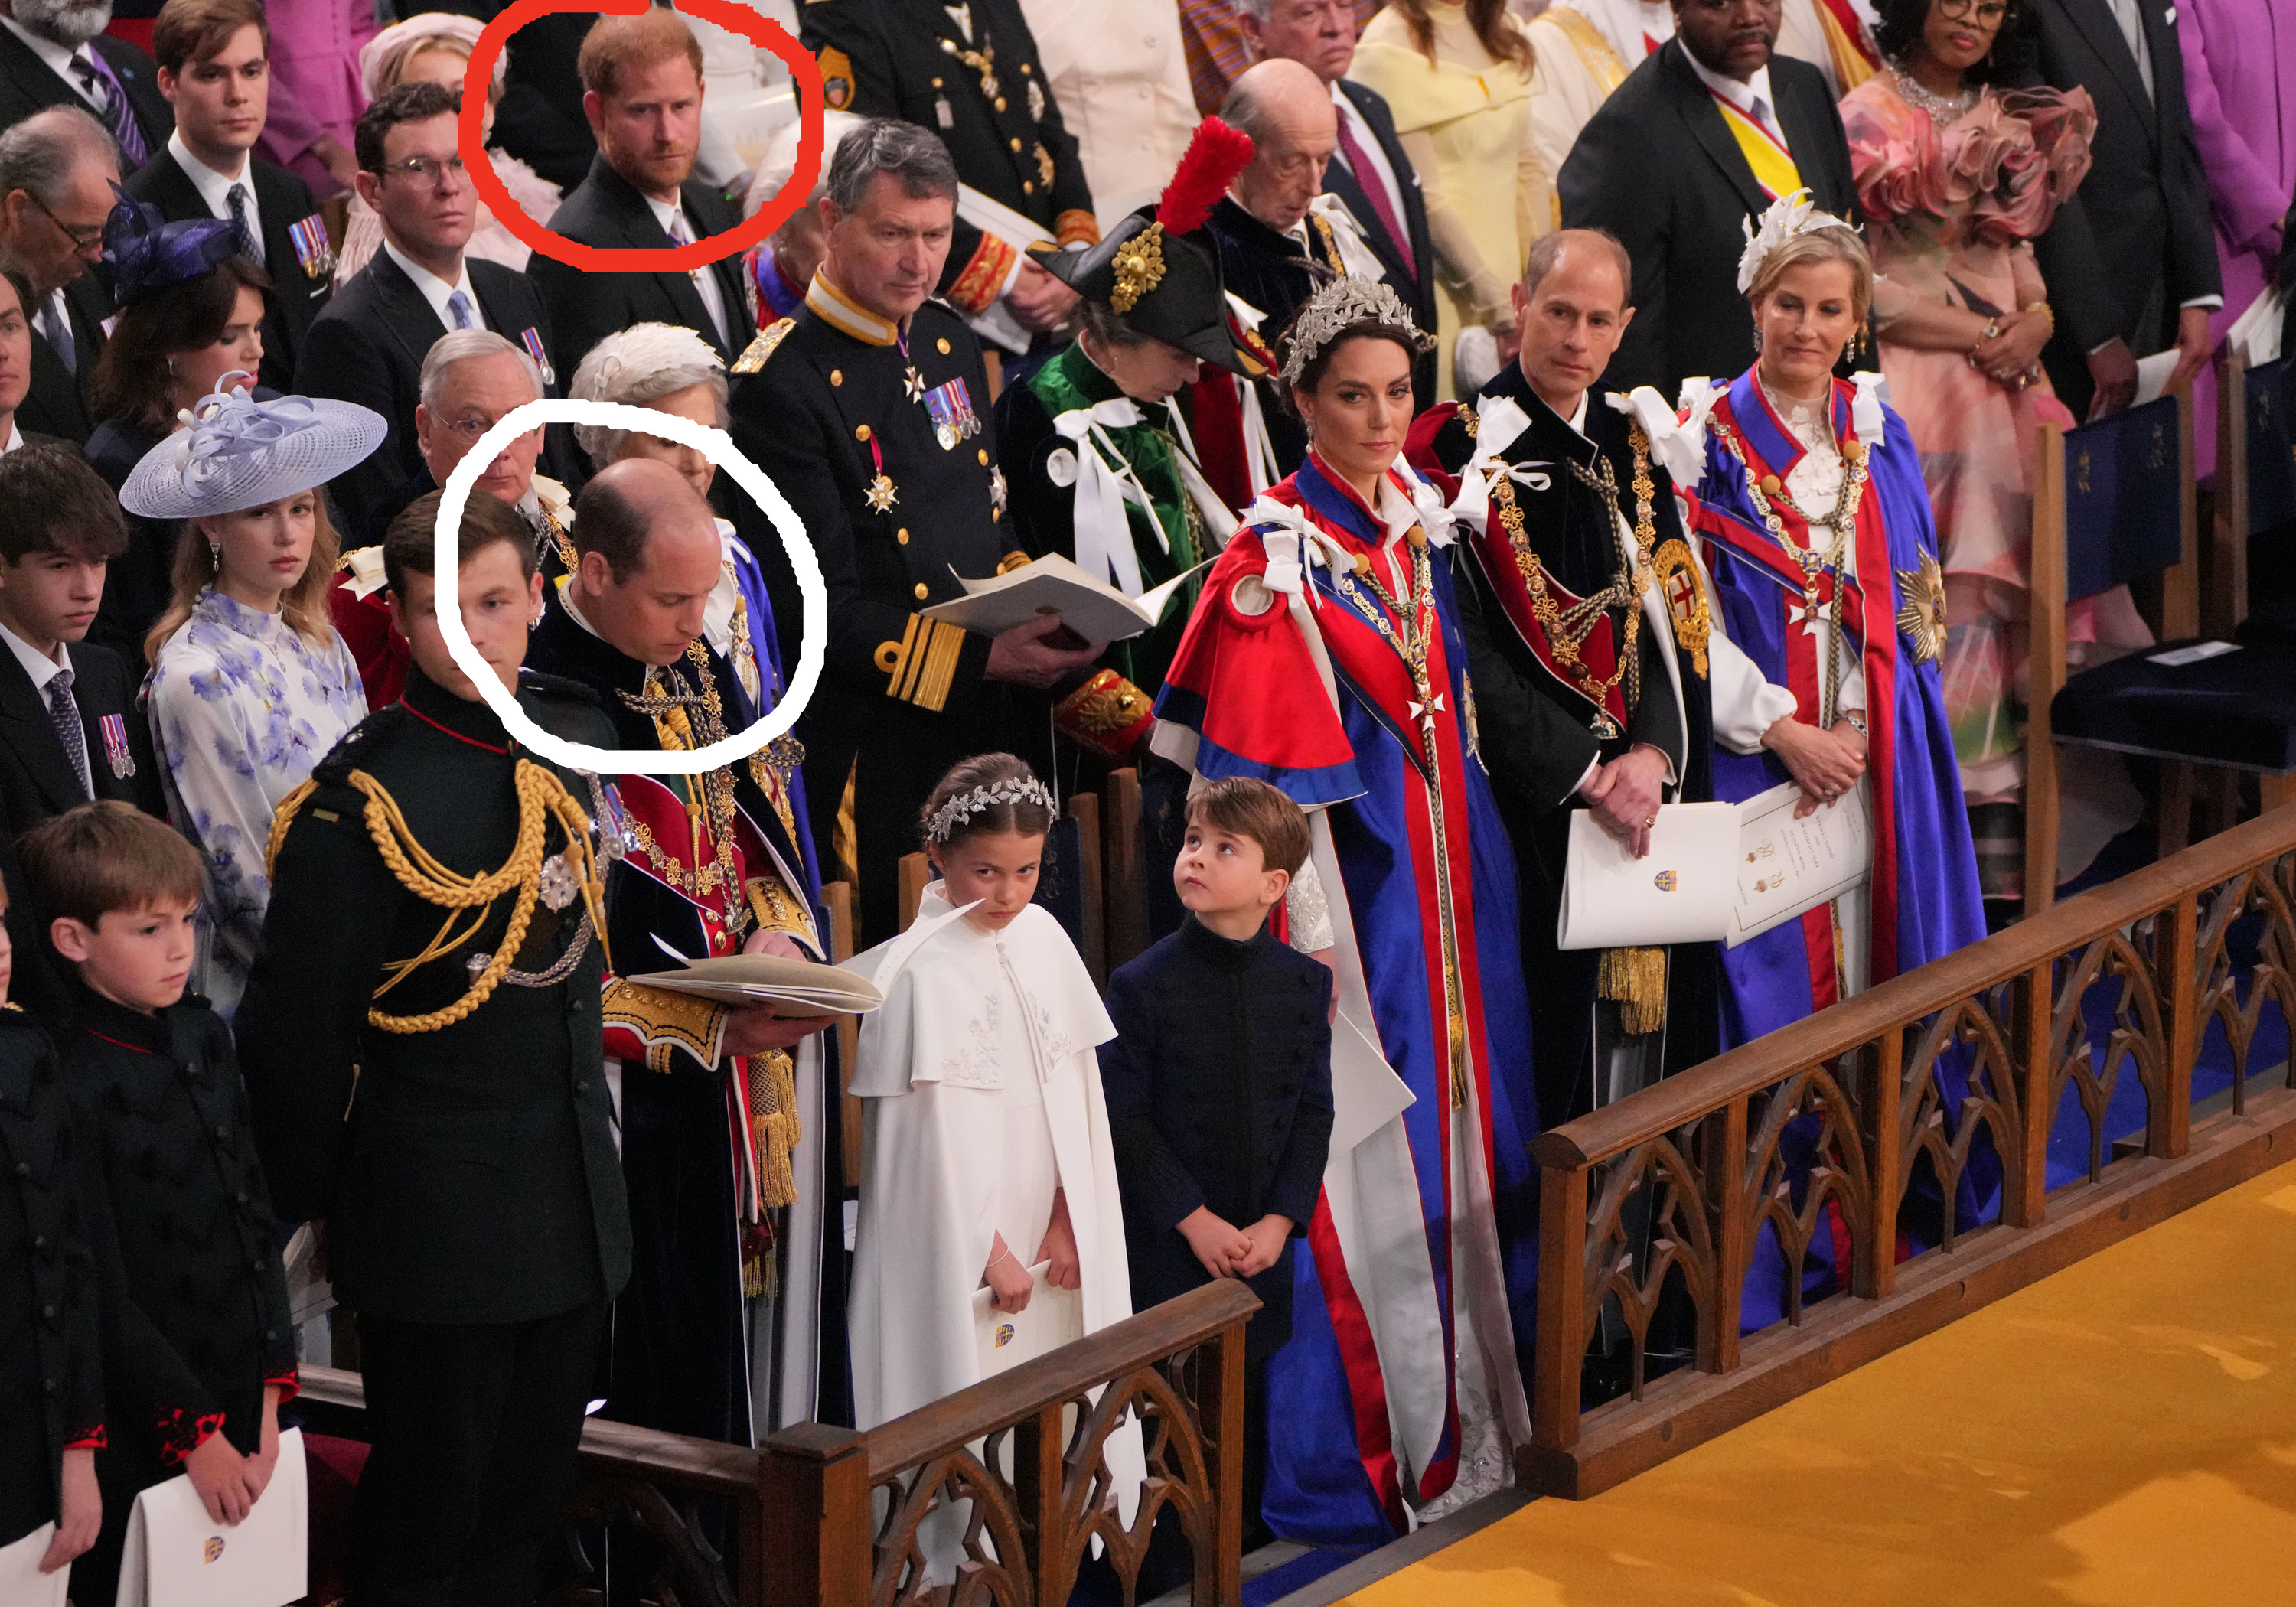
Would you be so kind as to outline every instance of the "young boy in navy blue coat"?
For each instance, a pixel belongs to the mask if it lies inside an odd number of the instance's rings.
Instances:
[[[1267,1439],[1262,1384],[1266,1360],[1291,1337],[1293,1239],[1305,1234],[1320,1194],[1332,1122],[1329,968],[1272,936],[1267,919],[1308,856],[1309,832],[1303,812],[1275,788],[1252,779],[1212,782],[1193,793],[1173,881],[1188,914],[1180,929],[1110,976],[1105,1002],[1119,1035],[1098,1052],[1124,1208],[1134,1305],[1141,1312],[1218,1277],[1244,1278],[1264,1303],[1247,1328],[1245,1505],[1247,1531],[1258,1529]]]
[[[22,1542],[39,1549],[38,1571],[53,1575],[96,1540],[102,1513],[94,1455],[103,1441],[98,1284],[91,1254],[67,1090],[53,1049],[34,1019],[6,1000],[13,957],[6,930],[0,926],[0,1551]],[[44,1528],[50,1531],[45,1544],[32,1539]]]
[[[108,1443],[94,1458],[104,1507],[101,1538],[74,1566],[72,1597],[86,1604],[112,1601],[127,1519],[141,1489],[183,1472],[217,1524],[238,1524],[264,1496],[279,1455],[278,1405],[296,1391],[296,1358],[281,1255],[230,1031],[200,996],[185,994],[201,880],[199,855],[178,832],[122,802],[85,804],[50,819],[23,840],[21,855],[53,947],[71,974],[73,1021],[57,1037],[86,1182],[100,1288]]]

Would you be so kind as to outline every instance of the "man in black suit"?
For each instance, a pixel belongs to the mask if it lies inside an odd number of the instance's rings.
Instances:
[[[548,225],[568,240],[593,247],[664,250],[724,233],[737,221],[721,193],[691,176],[699,143],[702,94],[701,47],[685,23],[668,9],[655,8],[637,15],[603,18],[584,39],[580,56],[585,111],[601,148],[586,178],[563,201]],[[569,373],[601,338],[637,323],[652,320],[692,327],[730,365],[757,332],[741,286],[738,252],[694,271],[588,273],[537,252],[528,270],[554,318],[553,350]]]
[[[101,600],[107,562],[127,545],[125,526],[114,495],[72,446],[46,441],[0,455],[0,505],[10,512],[0,523],[0,822],[18,834],[92,799],[121,800],[164,819],[165,807],[147,720],[135,704],[141,672],[107,647],[84,640]],[[16,955],[19,995],[32,1007],[62,991],[44,961],[45,921],[29,898],[12,897],[6,921]]]
[[[1405,300],[1420,329],[1434,331],[1438,316],[1434,265],[1420,179],[1401,144],[1386,100],[1374,90],[1346,78],[1356,45],[1355,9],[1349,0],[1239,0],[1238,17],[1245,41],[1255,60],[1285,58],[1306,67],[1328,86],[1337,118],[1336,147],[1324,176],[1324,188],[1345,204],[1384,270],[1383,278]],[[1433,406],[1438,359],[1432,350],[1414,357],[1413,376],[1418,407]]]
[[[124,167],[131,171],[163,147],[175,125],[171,110],[159,91],[152,59],[135,45],[105,35],[113,9],[110,0],[0,0],[0,128],[11,126],[45,107],[67,106],[90,111],[102,121],[122,149]]]
[[[2077,193],[2080,207],[2065,210],[2035,245],[2057,324],[2043,358],[2059,398],[2079,416],[2095,416],[2127,406],[2136,384],[2135,357],[2176,347],[2180,355],[2169,384],[2195,373],[2210,354],[2209,313],[2222,303],[2220,269],[2212,235],[2209,198],[2188,106],[2174,6],[2166,0],[2039,0],[2036,5],[2041,76],[2054,87],[2086,87],[2098,109],[2089,173]]]
[[[452,329],[487,328],[524,346],[548,369],[547,316],[531,281],[513,269],[463,255],[474,219],[475,196],[456,153],[460,93],[438,84],[416,81],[389,89],[361,115],[355,135],[358,192],[380,217],[385,242],[365,267],[346,283],[311,326],[298,363],[295,389],[300,394],[356,402],[384,415],[390,430],[381,448],[332,482],[349,529],[363,529],[423,463],[414,425],[422,361],[436,342]]]
[[[1631,301],[1637,311],[1603,379],[1605,390],[1652,384],[1671,400],[1685,376],[1735,377],[1754,361],[1753,321],[1735,283],[1746,219],[1759,217],[1776,196],[1806,186],[1819,208],[1851,218],[1857,196],[1843,127],[1822,72],[1807,62],[1771,54],[1780,25],[1781,0],[1674,0],[1677,37],[1638,66],[1585,127],[1559,177],[1562,225],[1606,230],[1625,243],[1635,266]]]
[[[98,121],[85,111],[61,106],[37,112],[0,134],[0,251],[23,270],[30,297],[31,339],[29,393],[16,410],[16,423],[25,430],[84,443],[94,427],[89,410],[94,374],[105,343],[105,323],[112,313],[111,296],[89,267],[101,258],[102,225],[113,204],[112,189],[119,176],[117,147]]]
[[[269,38],[262,0],[174,0],[163,6],[153,33],[160,89],[176,111],[176,128],[167,143],[126,184],[134,197],[158,206],[169,222],[213,217],[237,225],[244,250],[265,266],[277,290],[264,322],[259,382],[283,393],[291,389],[303,338],[328,297],[335,261],[313,197],[303,179],[250,153],[267,115]]]

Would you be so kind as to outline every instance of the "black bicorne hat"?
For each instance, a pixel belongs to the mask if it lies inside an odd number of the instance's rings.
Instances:
[[[1203,227],[1212,208],[1254,153],[1251,139],[1214,117],[1203,119],[1161,200],[1122,218],[1097,245],[1082,251],[1038,250],[1035,259],[1085,299],[1110,307],[1132,329],[1248,379],[1267,373],[1267,353],[1232,317],[1216,251]]]

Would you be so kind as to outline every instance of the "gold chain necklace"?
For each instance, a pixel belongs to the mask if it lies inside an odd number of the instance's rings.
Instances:
[[[1805,607],[1810,616],[1823,619],[1832,626],[1820,714],[1820,726],[1832,726],[1839,687],[1845,590],[1841,566],[1855,524],[1855,512],[1868,474],[1868,445],[1861,440],[1853,442],[1844,459],[1843,480],[1833,513],[1821,521],[1812,520],[1782,493],[1776,499],[1812,529],[1828,528],[1833,542],[1823,555],[1792,538],[1751,469],[1748,448],[1734,425],[1716,422],[1717,432],[1737,463],[1751,504],[1775,540],[1792,557],[1802,573]],[[1821,574],[1832,578],[1832,596],[1821,605],[1817,583]]]
[[[690,778],[686,802],[695,863],[690,868],[662,850],[644,822],[636,823],[642,847],[657,869],[674,888],[701,903],[713,893],[718,894],[728,933],[738,938],[750,922],[740,873],[734,861],[737,825],[735,785],[730,770],[722,767]],[[665,670],[649,670],[645,693],[620,693],[626,704],[654,718],[660,737],[667,749],[691,750],[723,739],[726,734],[721,701],[717,693],[705,647],[698,640],[689,644],[686,657],[695,664],[700,693],[653,691],[669,678]],[[706,848],[710,863],[701,863]]]

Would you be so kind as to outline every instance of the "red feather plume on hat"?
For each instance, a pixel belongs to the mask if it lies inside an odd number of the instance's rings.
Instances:
[[[1207,117],[1200,124],[1160,201],[1155,221],[1170,235],[1191,234],[1204,225],[1216,204],[1235,177],[1251,161],[1256,149],[1250,137],[1216,117]]]

